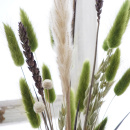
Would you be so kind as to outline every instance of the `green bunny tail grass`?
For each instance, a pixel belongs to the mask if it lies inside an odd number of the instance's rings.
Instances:
[[[75,103],[74,93],[71,88],[70,95],[70,104],[71,118],[71,130],[74,130],[75,116],[76,114]]]
[[[51,29],[49,29],[50,33],[50,39],[52,48],[54,44],[54,39],[53,38]]]
[[[115,52],[112,56],[110,60],[110,63],[106,70],[105,76],[106,74],[106,80],[109,81],[113,81],[116,75],[117,71],[119,67],[120,61],[120,50],[118,47]]]
[[[80,76],[79,83],[76,94],[76,108],[77,108],[79,100],[80,100],[79,111],[83,111],[84,107],[83,103],[85,96],[85,92],[88,87],[90,78],[90,65],[89,61],[85,61],[83,65],[81,75]]]
[[[44,92],[45,90],[45,96],[46,100],[50,103],[53,103],[55,101],[56,97],[55,91],[53,87],[52,89],[48,90],[45,89]],[[43,63],[42,72],[42,76],[43,80],[48,79],[52,80],[51,77],[51,75],[48,67],[44,64]]]
[[[20,49],[18,45],[18,42],[17,41],[14,33],[12,29],[9,25],[4,24],[4,28],[6,36],[8,42],[8,46],[13,60],[15,65],[18,66],[22,66],[24,64],[24,60],[22,52],[21,53]]]
[[[105,130],[105,128],[108,118],[107,120],[107,116],[95,129],[96,130]]]
[[[31,48],[31,51],[34,52],[37,48],[38,47],[38,43],[35,32],[34,31],[32,24],[28,17],[26,13],[23,9],[20,9],[20,13],[21,21],[25,27],[26,27],[29,40],[29,44]]]
[[[126,24],[128,23],[128,19],[129,13],[130,4],[129,0],[126,0],[123,4],[119,11],[112,27],[108,35],[108,45],[110,48],[114,48],[118,47],[121,43],[121,40],[124,33],[127,25]]]
[[[105,50],[103,51],[107,51],[109,49],[108,45],[108,42],[107,37],[104,41],[103,46],[102,44],[102,48]]]
[[[34,112],[33,107],[33,106],[35,102],[30,90],[27,84],[25,79],[21,78],[19,84],[20,84],[20,88],[22,97],[22,99],[26,113],[27,116],[30,123],[33,128],[39,128],[39,127],[41,123],[40,116]]]
[[[117,83],[114,89],[115,94],[118,96],[122,95],[125,91],[129,85],[130,83],[130,67],[124,74],[121,78]]]

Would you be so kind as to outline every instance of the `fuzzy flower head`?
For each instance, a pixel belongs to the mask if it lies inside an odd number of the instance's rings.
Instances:
[[[35,102],[34,106],[33,107],[33,108],[35,112],[36,113],[40,113],[44,111],[45,107],[43,103],[41,102]]]
[[[43,87],[44,89],[48,89],[48,90],[53,88],[53,85],[52,80],[48,79],[45,79],[43,82]]]

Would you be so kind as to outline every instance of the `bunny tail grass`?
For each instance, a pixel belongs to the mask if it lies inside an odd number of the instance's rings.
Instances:
[[[44,89],[45,93],[45,97],[46,99],[49,103],[53,103],[55,101],[56,97],[55,91],[54,88],[50,89],[51,90]],[[51,75],[48,67],[44,64],[43,63],[42,72],[42,76],[43,80],[48,79],[52,80],[51,77]],[[48,93],[49,93],[49,94],[48,95]],[[49,97],[48,98],[48,96],[49,96]]]
[[[10,50],[11,55],[15,65],[18,66],[22,66],[24,64],[24,60],[22,52],[21,53],[20,49],[18,45],[18,42],[17,41],[14,33],[12,29],[9,25],[4,24],[4,28],[6,36],[8,42],[8,46]]]
[[[54,39],[53,38],[51,29],[49,29],[50,35],[51,46],[53,47],[54,45]]]
[[[70,95],[70,104],[71,118],[71,130],[74,130],[75,116],[76,115],[75,102],[74,93],[72,89],[71,88]]]
[[[129,13],[130,5],[130,1],[128,0],[126,0],[123,4],[119,11],[112,27],[108,35],[107,41],[108,39],[108,45],[110,48],[114,48],[118,47],[121,43],[121,40],[124,33],[127,25],[126,24],[128,23]]]
[[[122,95],[125,91],[129,85],[130,83],[130,67],[124,74],[120,80],[119,80],[114,89],[115,94],[118,96]]]
[[[108,42],[107,38],[106,38],[103,43],[102,48],[103,48],[105,52],[106,51],[110,48],[108,46]]]
[[[33,27],[30,20],[29,19],[26,13],[23,9],[20,9],[20,15],[21,21],[27,30],[27,32],[29,40],[29,44],[31,48],[31,51],[34,52],[37,48],[38,47],[38,43],[35,32],[34,31]]]
[[[115,77],[118,69],[119,68],[120,60],[120,49],[118,49],[120,48],[116,49],[115,53],[113,54],[110,60],[110,63],[106,70],[106,74],[105,72],[106,76],[106,80],[108,81],[110,81],[114,80]]]
[[[82,71],[80,76],[78,88],[76,94],[76,108],[77,108],[79,100],[80,100],[79,111],[82,111],[84,108],[83,102],[85,97],[85,92],[88,87],[90,78],[90,65],[89,61],[85,61],[83,65]]]
[[[107,116],[95,129],[96,130],[105,130],[105,128],[108,118],[107,120]]]
[[[27,116],[30,123],[33,128],[39,128],[39,127],[41,123],[40,116],[34,112],[33,107],[33,106],[35,102],[33,97],[27,84],[25,80],[26,79],[22,79],[21,77],[19,84],[20,84],[20,88],[22,97],[22,99],[26,113]]]

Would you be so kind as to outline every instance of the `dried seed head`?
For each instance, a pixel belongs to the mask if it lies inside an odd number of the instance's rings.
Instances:
[[[104,0],[96,0],[96,5],[95,5],[97,13],[98,21],[98,23],[100,19],[100,15],[102,11],[103,1]]]
[[[53,88],[53,84],[51,80],[50,79],[46,79],[43,81],[43,85],[44,89],[52,89]]]
[[[33,108],[35,112],[36,113],[40,113],[44,111],[45,107],[43,103],[41,102],[35,102],[34,106],[33,107]]]

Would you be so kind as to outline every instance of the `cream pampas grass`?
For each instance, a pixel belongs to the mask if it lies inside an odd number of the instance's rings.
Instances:
[[[71,125],[70,108],[70,77],[71,59],[72,55],[71,38],[71,25],[72,19],[70,5],[71,5],[70,0],[54,0],[54,4],[53,8],[51,12],[51,23],[50,23],[52,34],[53,34],[56,48],[57,56],[57,61],[60,74],[61,82],[62,87],[63,97],[66,98],[67,112],[67,116],[66,123],[67,121],[66,128],[67,129],[71,130]]]

